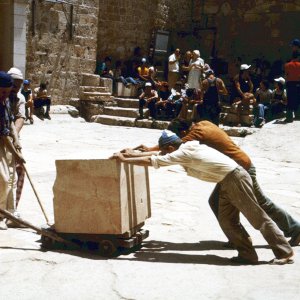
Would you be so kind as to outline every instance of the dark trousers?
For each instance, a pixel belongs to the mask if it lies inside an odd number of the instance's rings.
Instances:
[[[154,99],[149,102],[148,102],[143,98],[141,99],[139,99],[139,111],[140,117],[144,117],[143,113],[143,109],[146,103],[149,110],[150,116],[154,119],[158,118],[157,117],[157,113],[156,106],[155,104],[157,99]]]
[[[289,121],[293,121],[293,111],[296,115],[297,110],[300,105],[300,82],[298,81],[288,81],[286,85],[287,89],[287,118]]]
[[[46,106],[46,112],[44,113],[49,114],[51,104],[51,100],[48,96],[48,98],[39,98],[34,100],[34,108],[40,108],[44,106]]]

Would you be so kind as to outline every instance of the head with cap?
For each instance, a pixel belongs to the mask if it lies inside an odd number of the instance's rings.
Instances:
[[[146,64],[147,61],[146,58],[142,58],[141,60],[142,64]]]
[[[246,70],[250,70],[248,69],[252,66],[247,64],[243,64],[240,66],[240,70],[242,71]]]
[[[24,78],[22,72],[18,68],[12,67],[7,73],[12,77],[13,81],[13,87],[11,92],[15,94],[17,94],[19,91],[23,83]]]
[[[151,82],[146,82],[145,85],[145,90],[150,91],[152,89],[152,85]]]
[[[200,57],[200,51],[198,50],[193,50],[192,55],[193,55],[193,59],[196,59]]]
[[[208,80],[211,79],[211,80],[214,79],[215,75],[214,77],[214,71],[211,69],[209,69],[205,71],[205,75]]]
[[[282,77],[278,77],[280,78],[275,78],[274,80],[275,84],[275,88],[278,90],[283,90],[284,88],[285,83],[285,79]]]
[[[174,133],[173,132],[168,130],[164,130],[161,135],[158,142],[159,148],[161,152],[163,155],[169,153],[170,153],[178,149],[182,143],[181,139]]]
[[[299,51],[300,49],[300,40],[297,38],[296,38],[292,40],[290,44],[290,45],[292,48],[293,52],[295,51]]]
[[[0,102],[2,102],[6,100],[6,99],[9,95],[12,89],[13,84],[13,80],[11,76],[5,72],[4,71],[0,71]]]

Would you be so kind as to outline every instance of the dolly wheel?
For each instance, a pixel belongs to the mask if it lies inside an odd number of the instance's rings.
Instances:
[[[52,239],[49,237],[42,235],[41,238],[41,242],[42,242],[41,246],[46,249],[54,249],[56,244],[56,242]]]
[[[102,256],[110,257],[116,255],[117,253],[117,249],[114,243],[110,240],[103,240],[99,242],[99,251]]]

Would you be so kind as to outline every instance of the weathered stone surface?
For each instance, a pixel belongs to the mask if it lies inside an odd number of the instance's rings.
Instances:
[[[125,117],[136,118],[139,116],[139,112],[138,109],[127,108],[113,107],[104,107],[104,114],[115,116],[120,116]],[[145,109],[144,112],[149,111]]]
[[[141,128],[152,128],[153,121],[151,120],[143,119],[141,120],[137,120],[135,126]]]
[[[129,231],[144,222],[151,214],[150,202],[149,177],[147,168],[125,164],[121,164],[115,160],[56,160],[56,167],[57,176],[53,187],[54,195],[53,201],[54,205],[55,228],[57,232],[72,233],[99,234],[122,234]]]
[[[82,77],[81,82],[81,86],[92,86],[92,87],[96,86],[100,86],[100,76],[98,75],[86,73],[82,73],[81,75]]]
[[[119,97],[137,97],[138,95],[138,87],[136,86],[131,84],[127,87],[126,88],[122,82],[117,82],[117,87],[116,96]]]
[[[252,135],[252,134],[257,132],[261,129],[257,128],[243,127],[232,127],[220,125],[220,129],[221,127],[229,136],[236,137],[244,137],[248,135]]]
[[[84,10],[85,5],[83,1],[79,0],[72,1],[73,7],[73,37],[70,39],[70,31],[68,23],[69,17],[69,5],[65,4],[56,4],[43,1],[35,1],[34,17],[31,2],[28,5],[28,13],[27,52],[26,73],[26,77],[32,81],[32,87],[38,86],[41,81],[49,81],[48,90],[52,97],[53,103],[67,103],[70,98],[78,97],[80,83],[82,72],[93,73],[95,69],[95,65],[98,22],[98,11],[99,3],[96,1],[89,3],[93,5]]]
[[[112,95],[113,91],[113,81],[111,79],[107,78],[105,78],[101,77],[100,80],[100,85],[107,88],[107,89]]]
[[[139,100],[137,99],[125,98],[121,98],[115,97],[115,101],[116,100],[119,107],[130,108],[139,108]]]
[[[169,121],[165,121],[155,120],[154,122],[153,120],[152,128],[157,129],[163,130],[167,128],[170,122]]]
[[[99,115],[95,118],[95,122],[107,125],[121,126],[134,127],[136,122],[134,118],[123,117],[117,116]]]
[[[108,89],[106,87],[98,86],[80,86],[80,90],[79,88],[80,93],[87,92],[95,92],[104,93],[108,92]]]
[[[74,106],[68,105],[53,105],[50,110],[50,114],[69,114],[73,117],[77,117],[79,116],[79,112]]]
[[[68,104],[75,107],[75,108],[79,109],[80,105],[80,99],[78,98],[72,98],[70,99]]]
[[[112,94],[109,92],[100,92],[102,93],[96,92],[82,92],[80,96],[80,100],[85,101],[99,101],[97,102],[113,101],[114,99],[114,97],[110,95]]]

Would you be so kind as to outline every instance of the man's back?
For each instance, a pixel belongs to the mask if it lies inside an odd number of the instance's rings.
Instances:
[[[249,169],[251,165],[251,161],[247,154],[236,145],[231,139],[224,131],[214,124],[208,121],[202,121],[195,124],[191,129],[186,136],[182,138],[183,143],[184,142],[195,140],[217,150],[223,153],[231,158],[244,168]]]
[[[196,141],[192,141],[181,145],[177,150],[169,154],[162,156],[152,156],[151,160],[154,167],[157,168],[162,166],[175,165],[179,165],[183,166],[186,171],[188,175],[199,179],[204,181],[213,182],[218,182],[222,181],[225,177],[237,167],[237,164],[231,159],[229,157],[214,149],[202,144],[200,144]]]

